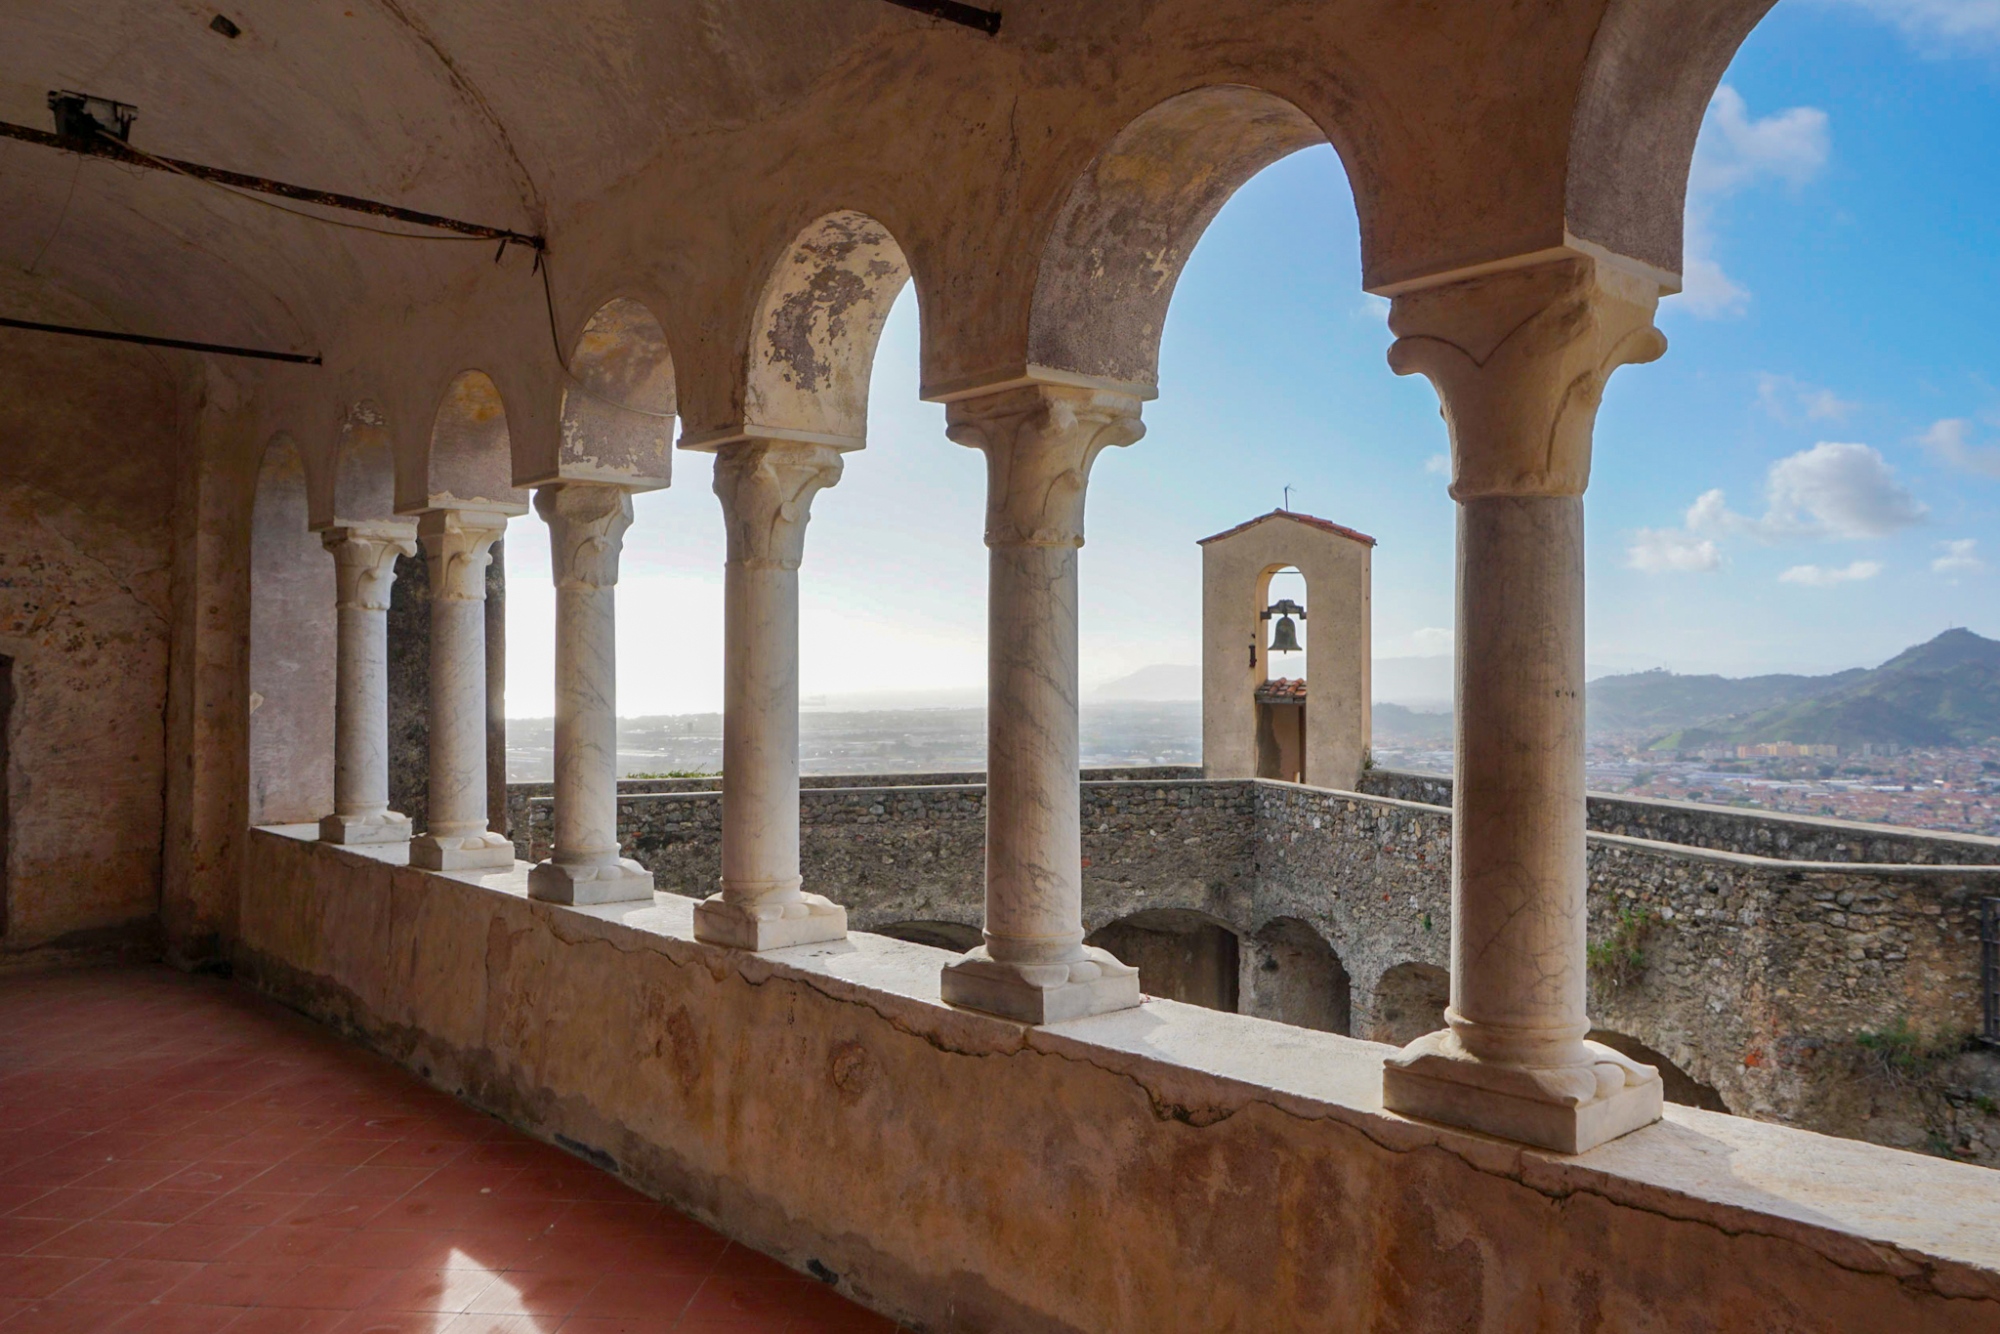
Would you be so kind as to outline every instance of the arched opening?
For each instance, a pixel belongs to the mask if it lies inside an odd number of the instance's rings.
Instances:
[[[956,953],[963,953],[983,943],[983,934],[980,928],[959,923],[937,920],[914,920],[892,923],[872,928],[873,933],[912,943],[946,950]]]
[[[1239,941],[1235,931],[1205,915],[1179,908],[1141,911],[1116,920],[1088,936],[1085,944],[1106,950],[1123,962],[1138,968],[1147,994],[1233,1013],[1239,1009]]]
[[[1610,1030],[1596,1029],[1588,1033],[1588,1039],[1602,1044],[1638,1062],[1656,1067],[1663,1082],[1665,1099],[1673,1103],[1719,1112],[1729,1111],[1719,1092],[1713,1087],[1697,1080],[1680,1066],[1656,1050],[1627,1035]]]
[[[1401,1047],[1420,1037],[1446,1028],[1444,1014],[1450,1000],[1450,975],[1445,968],[1418,962],[1404,962],[1386,971],[1375,988],[1369,1039]]]
[[[1240,1012],[1320,1031],[1349,1035],[1351,1031],[1351,986],[1349,976],[1337,953],[1321,934],[1302,919],[1283,917],[1273,919],[1243,941],[1239,988]]]
[[[306,471],[298,449],[281,435],[267,445],[259,472],[253,507],[251,543],[249,674],[249,821],[254,825],[312,822],[333,809],[332,766],[336,665],[334,565],[309,525]]]
[[[1263,642],[1259,649],[1265,678],[1257,690],[1257,776],[1299,783],[1308,782],[1307,619],[1307,582],[1297,567],[1287,566],[1266,571],[1259,581],[1257,601]]]

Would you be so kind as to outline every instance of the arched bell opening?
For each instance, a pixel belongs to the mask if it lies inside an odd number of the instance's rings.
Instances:
[[[1369,1039],[1401,1047],[1424,1035],[1445,1029],[1445,1012],[1450,1000],[1450,973],[1443,967],[1413,961],[1398,964],[1385,972],[1374,990]]]
[[[1298,918],[1274,918],[1242,941],[1239,996],[1240,1012],[1306,1028],[1345,1035],[1351,1035],[1351,982],[1345,966],[1329,942],[1310,924]]]
[[[1308,616],[1307,580],[1296,566],[1285,566],[1266,570],[1258,582],[1257,613],[1261,634],[1252,651],[1261,659],[1262,681],[1256,688],[1257,740],[1257,777],[1304,783],[1308,781],[1308,696],[1306,640]]]
[[[1116,920],[1086,937],[1086,945],[1107,950],[1123,962],[1138,968],[1147,994],[1232,1013],[1238,1010],[1240,978],[1240,947],[1237,932],[1212,917],[1184,909],[1160,909],[1138,912]]]
[[[249,823],[258,825],[314,822],[333,808],[331,757],[334,745],[334,700],[337,653],[334,567],[317,536],[310,530],[307,479],[303,458],[291,439],[280,435],[267,444],[257,479],[252,515],[249,648]]]

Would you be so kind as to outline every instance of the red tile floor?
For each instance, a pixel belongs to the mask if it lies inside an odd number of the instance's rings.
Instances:
[[[894,1323],[643,1196],[603,1172],[461,1104],[384,1060],[232,984],[149,967],[0,976],[0,1334],[133,1330],[149,1334],[605,1334],[893,1331]]]

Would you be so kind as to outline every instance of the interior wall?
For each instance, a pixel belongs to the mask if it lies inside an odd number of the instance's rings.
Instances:
[[[13,658],[14,707],[8,747],[8,914],[1,952],[86,948],[151,936],[160,896],[170,598],[172,476],[181,400],[169,362],[147,350],[26,332],[0,331],[0,656]]]
[[[252,533],[250,681],[250,824],[313,822],[332,810],[335,673],[335,580],[333,559],[308,525],[305,472],[296,448],[281,439],[268,448],[259,477]]]

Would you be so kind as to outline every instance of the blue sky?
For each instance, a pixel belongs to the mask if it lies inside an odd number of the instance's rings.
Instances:
[[[2000,291],[2000,10],[1996,0],[1784,0],[1744,46],[1708,113],[1689,204],[1688,293],[1662,304],[1668,356],[1615,376],[1599,418],[1589,499],[1589,658],[1595,670],[1824,671],[1875,663],[1956,623],[2000,637],[2000,358],[1992,325]],[[1275,164],[1246,185],[1211,225],[1179,282],[1163,342],[1160,398],[1146,407],[1147,438],[1101,458],[1093,474],[1083,566],[1083,677],[1086,687],[1151,664],[1199,662],[1199,538],[1274,507],[1289,482],[1294,506],[1376,535],[1373,637],[1378,659],[1450,652],[1453,511],[1440,470],[1447,439],[1428,383],[1388,372],[1383,304],[1362,294],[1352,200],[1336,156],[1321,147]],[[802,578],[802,689],[833,698],[977,698],[984,679],[983,467],[978,454],[945,441],[941,408],[916,400],[916,302],[906,291],[885,332],[875,371],[868,449],[849,457],[845,480],[816,501]],[[705,456],[680,453],[672,489],[640,498],[620,584],[620,711],[627,716],[720,706],[722,529]],[[553,611],[545,535],[534,519],[515,523],[509,542],[510,714],[548,715]]]

